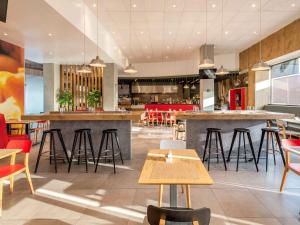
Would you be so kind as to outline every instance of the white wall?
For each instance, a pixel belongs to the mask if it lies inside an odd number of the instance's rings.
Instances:
[[[44,95],[43,80],[43,76],[29,75],[26,74],[25,77],[25,113],[28,114],[39,114],[39,113],[44,111]]]
[[[194,74],[198,74],[199,66],[198,68],[199,62],[199,57],[195,56],[195,59],[176,61],[171,61],[151,63],[137,63],[133,66],[138,70],[138,74],[130,75],[122,73],[118,77],[126,77],[130,76],[139,77],[144,77],[167,76],[185,75]],[[227,69],[232,70],[238,70],[239,66],[239,59],[238,54],[233,53],[227,54],[215,55],[215,67],[218,68],[222,65]]]

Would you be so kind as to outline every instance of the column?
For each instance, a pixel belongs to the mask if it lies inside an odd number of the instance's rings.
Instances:
[[[103,85],[103,107],[104,111],[115,111],[118,107],[118,68],[116,64],[110,63],[105,65],[107,66],[104,68]]]
[[[214,109],[214,102],[215,104],[214,95],[214,79],[200,79],[200,109],[206,111],[213,111]]]
[[[58,93],[60,86],[60,65],[51,63],[47,63],[43,64],[43,74],[44,80],[43,78],[44,86],[44,112],[54,111],[58,111],[58,105],[56,99],[56,94]]]

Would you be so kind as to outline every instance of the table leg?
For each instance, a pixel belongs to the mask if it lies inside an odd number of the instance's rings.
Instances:
[[[177,185],[170,185],[170,207],[177,207],[178,205],[177,190]]]

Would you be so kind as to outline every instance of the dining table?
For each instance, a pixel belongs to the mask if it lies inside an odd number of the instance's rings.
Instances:
[[[209,185],[213,184],[213,180],[204,166],[195,149],[190,149],[172,150],[164,149],[151,149],[148,153],[142,170],[137,184],[146,185],[159,185],[159,187],[166,185],[170,185],[170,207],[178,207],[178,200],[177,185],[182,185],[188,187],[186,190],[188,196],[190,189],[190,185]],[[191,198],[187,196],[187,204],[191,209]],[[159,198],[162,198],[162,191],[160,187]]]

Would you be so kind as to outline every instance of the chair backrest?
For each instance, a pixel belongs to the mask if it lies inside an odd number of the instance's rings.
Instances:
[[[6,148],[9,138],[8,137],[6,124],[5,120],[5,116],[2,114],[0,114],[0,148]]]
[[[186,149],[186,142],[185,142],[181,140],[161,140],[160,143],[160,149],[166,149],[175,150]]]
[[[180,208],[160,208],[155,206],[149,205],[147,209],[147,218],[150,225],[159,225],[161,219],[166,220],[164,221],[183,223],[189,223],[189,221],[192,225],[194,221],[198,222],[199,225],[209,225],[210,222],[211,212],[209,208],[194,209]]]
[[[30,153],[30,152],[32,145],[32,141],[30,140],[13,140],[9,141],[6,147],[6,149],[22,149],[22,152],[25,153]]]

